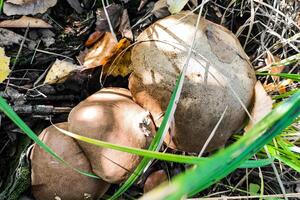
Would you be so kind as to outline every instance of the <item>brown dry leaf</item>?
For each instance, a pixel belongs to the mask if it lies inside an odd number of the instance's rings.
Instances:
[[[287,92],[287,87],[293,83],[293,80],[289,79],[285,79],[281,81],[278,85],[278,91],[281,95],[282,94]]]
[[[116,43],[111,33],[106,32],[102,39],[95,44],[86,55],[84,59],[83,66],[84,64],[85,69],[94,68],[100,66],[104,66],[104,73],[111,75],[116,76],[120,75],[124,77],[130,73],[131,71],[129,67],[131,60],[131,56],[130,51],[123,52],[123,50],[127,48],[130,44],[130,41],[124,38],[120,42]]]
[[[80,70],[81,68],[82,67],[69,62],[63,60],[59,60],[57,59],[51,67],[46,76],[44,83],[51,84],[64,82],[69,75],[76,70]]]
[[[271,70],[270,68],[270,73],[280,73],[284,70],[285,66],[272,66],[271,65],[276,62],[279,62],[281,60],[278,56],[274,56],[270,51],[266,51],[267,55],[266,60],[265,58],[265,62],[267,66],[271,66]],[[272,76],[273,81],[278,82],[280,79],[280,77],[276,76]]]
[[[104,32],[96,31],[92,33],[89,37],[85,43],[85,46],[88,47],[94,44],[105,34]]]
[[[0,22],[0,27],[9,28],[28,28],[26,27],[33,28],[51,28],[53,27],[44,21],[40,19],[31,17],[23,16],[21,18],[13,20],[4,20]]]
[[[112,26],[114,30],[115,29],[119,26],[120,22],[120,18],[123,12],[123,8],[119,5],[113,3],[106,7],[106,9]],[[98,9],[96,13],[97,17],[96,25],[95,29],[96,31],[105,32],[110,31],[110,30],[106,16],[103,7],[102,9]]]
[[[5,57],[5,52],[3,48],[0,47],[0,83],[2,83],[8,76],[10,72],[9,66],[10,60],[10,58],[6,56]]]
[[[108,62],[104,66],[104,73],[110,75],[117,77],[116,76],[120,75],[123,77],[127,76],[132,71],[129,67],[131,63],[131,51],[127,50],[125,53],[124,51],[129,45],[130,47],[130,41],[124,38],[116,45],[116,46],[112,53],[112,56],[110,57]]]
[[[287,92],[287,88],[293,83],[293,80],[289,79],[285,79],[283,80],[278,83],[274,83],[264,84],[263,86],[267,93],[273,92],[277,92],[281,94],[282,94]]]
[[[122,35],[122,37],[129,38],[127,39],[133,40],[133,34],[131,29],[130,20],[129,18],[127,9],[124,9],[121,19],[120,25],[119,27],[119,31]]]
[[[102,39],[97,42],[89,51],[85,57],[84,59],[84,63],[83,64],[85,68],[93,68],[97,67],[101,65],[105,65],[108,61],[108,60],[111,56],[113,51],[117,44],[117,43],[111,33],[107,32],[106,32]]]
[[[161,0],[157,1],[154,5],[153,10],[151,12],[156,18],[160,19],[170,15],[171,14],[168,9],[168,7],[167,0]]]
[[[6,16],[19,15],[34,15],[40,13],[44,13],[46,12],[48,8],[52,7],[57,4],[57,0],[11,0],[9,1],[4,2],[3,9],[4,14],[8,15]]]
[[[246,131],[250,130],[254,125],[269,113],[272,109],[272,100],[270,96],[268,95],[264,89],[264,88],[260,81],[257,81],[255,85],[255,94],[254,103],[253,107],[251,111],[252,121],[251,119],[247,125],[246,124],[245,131]]]
[[[8,0],[5,2],[7,2],[18,5],[22,5],[34,2],[36,2],[36,0]]]
[[[263,86],[265,90],[267,93],[274,92],[276,90],[277,86],[278,85],[274,83],[270,83],[268,84],[264,84]]]

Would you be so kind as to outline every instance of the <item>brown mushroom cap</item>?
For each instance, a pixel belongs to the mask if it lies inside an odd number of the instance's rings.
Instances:
[[[181,96],[175,115],[175,129],[172,142],[171,147],[190,152],[199,152],[207,139],[216,125],[227,105],[228,107],[226,114],[213,138],[209,144],[207,151],[213,150],[223,145],[235,130],[240,128],[246,116],[245,112],[238,100],[230,88],[231,87],[246,107],[250,106],[253,94],[253,90],[256,80],[254,72],[248,58],[236,37],[230,31],[223,27],[213,23],[205,19],[201,19],[195,40],[194,51],[190,59]],[[161,115],[165,112],[177,79],[179,74],[185,63],[189,46],[192,42],[197,19],[197,15],[193,14],[186,16],[188,12],[181,12],[181,13],[167,17],[153,24],[141,33],[137,39],[140,43],[134,46],[132,50],[132,63],[133,73],[130,78],[129,83],[129,88],[135,101],[143,107],[150,111],[155,120],[156,125],[159,126],[162,120]]]
[[[110,184],[100,179],[96,179],[85,176],[64,165],[47,153],[37,145],[35,144],[32,150],[30,158],[31,158],[32,176],[31,174],[32,182],[32,190],[34,197],[38,200],[51,200],[56,199],[55,197],[65,200],[69,200],[96,199],[104,194],[109,188]],[[90,163],[75,140],[61,133],[54,127],[50,126],[43,131],[38,137],[73,167],[79,169],[92,173]],[[61,128],[67,130],[69,124],[65,123],[55,125]]]
[[[168,176],[164,170],[159,170],[151,173],[147,178],[144,184],[144,189],[143,187],[144,193],[146,193],[150,191],[155,188],[162,183],[167,181],[168,180]]]
[[[69,130],[72,132],[96,139],[109,142],[116,144],[138,148],[147,148],[150,143],[152,136],[155,132],[155,127],[150,117],[150,113],[146,111],[132,100],[130,92],[128,90],[120,88],[109,88],[107,89],[103,89],[92,95],[72,109],[69,115]],[[108,182],[113,183],[119,183],[126,179],[134,170],[140,161],[140,157],[135,155],[106,148],[102,148],[83,142],[78,142],[89,159],[90,159],[93,170],[96,174]]]

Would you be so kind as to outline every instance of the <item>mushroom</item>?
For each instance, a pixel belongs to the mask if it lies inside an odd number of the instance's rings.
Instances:
[[[199,25],[194,43],[194,47],[186,73],[184,85],[175,115],[175,127],[170,136],[165,141],[170,147],[189,152],[200,152],[227,106],[227,110],[222,121],[205,151],[211,151],[223,146],[232,134],[241,127],[246,117],[246,113],[244,107],[248,108],[251,104],[256,77],[248,58],[235,35],[225,28],[202,18]],[[151,112],[157,126],[161,124],[163,113],[165,112],[177,79],[186,61],[188,49],[192,42],[196,27],[197,15],[183,12],[170,16],[156,22],[141,33],[137,39],[137,43],[132,50],[132,66],[133,72],[129,80],[129,88],[135,101],[143,107]]]
[[[35,144],[30,155],[32,171],[31,175],[32,181],[32,193],[37,200],[50,200],[57,199],[68,200],[97,199],[103,195],[109,188],[110,184],[100,179],[96,179],[80,174],[73,169],[59,162],[36,144]],[[50,126],[43,131],[39,136],[40,139],[57,153],[61,157],[73,167],[82,170],[92,173],[91,167],[89,161],[75,140],[59,132],[54,126]],[[69,124],[65,123],[56,124],[56,126],[67,130]]]
[[[168,181],[168,176],[165,171],[161,169],[162,170],[155,171],[150,174],[147,178],[144,184],[144,188],[143,189],[144,193],[146,193],[150,191],[162,183]]]
[[[72,109],[68,117],[70,131],[87,137],[120,145],[138,148],[146,148],[149,146],[152,136],[155,132],[155,127],[150,117],[150,113],[145,110],[133,101],[129,90],[121,88],[106,88],[92,95]],[[90,161],[94,172],[104,180],[111,183],[119,183],[125,180],[133,171],[140,162],[140,157],[129,153],[98,147],[84,142],[79,142],[80,145]]]

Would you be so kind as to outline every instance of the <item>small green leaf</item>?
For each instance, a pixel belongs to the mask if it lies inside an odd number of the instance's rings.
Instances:
[[[249,191],[251,195],[258,195],[259,189],[260,191],[260,186],[258,184],[250,183],[249,187]]]

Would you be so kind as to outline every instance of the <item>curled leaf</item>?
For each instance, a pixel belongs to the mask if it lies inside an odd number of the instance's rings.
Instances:
[[[105,65],[106,64],[108,59],[110,58],[113,51],[113,50],[117,44],[117,43],[111,33],[107,32],[106,32],[102,39],[97,42],[89,51],[85,56],[83,65],[87,68],[94,68],[101,65]]]

